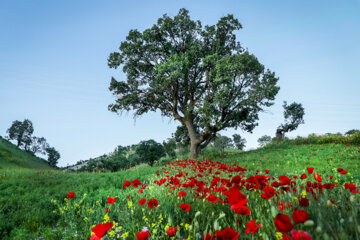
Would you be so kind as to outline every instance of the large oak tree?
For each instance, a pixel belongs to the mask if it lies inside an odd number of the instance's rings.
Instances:
[[[276,84],[278,80],[274,73],[264,67],[255,56],[242,47],[236,39],[235,31],[243,28],[238,20],[231,15],[224,16],[214,25],[207,25],[203,27],[200,21],[190,19],[187,9],[180,9],[178,14],[172,18],[165,14],[150,28],[143,31],[131,30],[125,40],[121,42],[118,52],[111,53],[108,59],[109,67],[116,68],[122,65],[127,78],[125,81],[118,81],[113,77],[110,84],[110,89],[116,97],[115,103],[109,105],[109,110],[114,112],[129,111],[133,110],[135,117],[151,111],[160,110],[162,115],[173,118],[186,127],[190,138],[191,158],[196,159],[201,148],[206,147],[216,135],[220,131],[227,128],[240,128],[246,131],[251,132],[257,124],[258,114],[265,107],[271,106],[279,88]]]

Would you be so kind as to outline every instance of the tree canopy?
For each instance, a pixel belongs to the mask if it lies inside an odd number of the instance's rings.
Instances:
[[[31,143],[31,134],[32,136],[34,130],[33,125],[31,121],[27,119],[26,118],[23,122],[17,120],[13,122],[11,126],[7,131],[9,135],[8,134],[8,139],[17,141],[17,147],[24,145],[26,149],[27,147],[25,146],[29,146]]]
[[[48,156],[48,162],[50,166],[55,167],[56,167],[58,160],[59,158],[60,160],[60,153],[53,147],[48,147],[47,149],[46,147],[46,151]]]
[[[233,139],[233,142],[236,148],[240,150],[243,150],[245,148],[246,144],[247,141],[238,134],[234,134],[232,135]]]
[[[240,128],[246,131],[250,132],[257,126],[258,114],[264,108],[272,105],[279,88],[276,84],[278,80],[274,73],[264,67],[255,56],[240,45],[236,38],[234,31],[239,30],[243,27],[235,17],[230,14],[221,18],[215,25],[207,25],[203,27],[200,21],[195,21],[191,19],[186,9],[180,9],[178,14],[172,18],[164,14],[152,27],[141,32],[137,30],[131,30],[124,41],[120,43],[119,51],[111,53],[108,59],[109,68],[118,68],[121,64],[127,80],[117,81],[113,76],[109,88],[116,97],[115,103],[109,105],[109,110],[114,112],[133,111],[135,117],[151,111],[160,110],[162,115],[173,118],[186,127],[190,139],[191,153],[191,158],[197,158],[200,149],[206,147],[216,135],[220,131],[227,128]]]
[[[304,123],[303,117],[305,114],[304,108],[303,108],[302,104],[294,102],[288,106],[286,101],[285,100],[283,105],[284,111],[284,113],[285,123],[281,124],[278,128],[276,132],[277,140],[277,142],[280,142],[284,136],[285,133],[291,131],[295,130],[299,125]]]

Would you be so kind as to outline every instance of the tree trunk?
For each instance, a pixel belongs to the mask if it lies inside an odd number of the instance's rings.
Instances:
[[[277,129],[276,134],[277,143],[280,143],[282,141],[284,133],[283,134],[283,129]]]
[[[195,160],[197,159],[200,152],[200,144],[195,143],[192,141],[191,140],[190,151],[191,155],[190,156],[191,159]]]

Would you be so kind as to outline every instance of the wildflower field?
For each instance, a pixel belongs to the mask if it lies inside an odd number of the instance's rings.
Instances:
[[[203,156],[197,161],[189,159],[176,159],[163,166],[151,167],[143,165],[114,173],[65,173],[57,171],[2,170],[0,186],[1,191],[0,202],[1,210],[0,229],[3,239],[250,239],[360,239],[360,200],[359,196],[360,174],[360,147],[340,144],[310,145],[277,145],[248,152],[231,152],[221,159],[216,153]]]

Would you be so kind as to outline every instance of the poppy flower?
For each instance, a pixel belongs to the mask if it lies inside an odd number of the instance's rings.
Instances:
[[[145,198],[138,201],[138,202],[140,206],[144,205],[146,203],[146,199]]]
[[[70,199],[75,197],[75,193],[73,192],[69,192],[69,194],[66,194],[66,197]]]
[[[269,172],[269,170],[265,169],[265,173],[268,174]]]
[[[111,197],[107,197],[107,203],[111,204],[112,205],[115,201],[116,203],[116,197],[112,198]]]
[[[249,200],[243,200],[241,201],[236,204],[232,205],[230,209],[233,210],[235,210],[235,214],[246,215],[250,215],[250,210],[246,205],[248,201]]]
[[[314,173],[313,175],[315,180],[319,182],[322,182],[322,178],[321,177],[318,173]]]
[[[226,227],[228,228],[223,229],[222,231],[216,230],[216,238],[219,240],[237,240],[239,236],[239,232],[241,231],[237,231],[237,232],[232,228]]]
[[[312,174],[313,173],[314,167],[308,167],[307,170],[309,174]]]
[[[291,233],[292,237],[293,240],[312,240],[312,237],[306,232],[302,230],[293,230],[289,233]]]
[[[282,185],[289,185],[291,181],[291,179],[284,175],[280,176],[279,175],[279,180],[280,180]]]
[[[128,198],[129,201],[131,197],[130,195],[130,193],[127,198]]]
[[[155,207],[158,207],[158,201],[155,199],[150,199],[148,202],[148,207],[152,209]]]
[[[305,173],[301,175],[300,178],[301,179],[306,179],[307,177],[307,175]]]
[[[215,240],[215,236],[208,233],[205,234],[207,235],[202,236],[202,240]]]
[[[305,197],[301,197],[299,201],[299,206],[304,207],[308,207],[309,205],[309,199]]]
[[[268,200],[275,195],[275,189],[272,187],[269,186],[264,188],[264,193],[260,196],[263,198]]]
[[[188,194],[184,191],[180,191],[178,194],[179,197],[183,197],[187,195]]]
[[[262,226],[261,222],[260,224],[256,226],[255,220],[251,220],[248,224],[246,224],[247,229],[245,230],[245,234],[247,234],[251,232],[252,232],[252,236],[253,235],[255,234],[255,230],[256,231]]]
[[[149,232],[147,231],[144,231],[140,232],[136,234],[137,240],[147,240],[149,237]]]
[[[108,222],[104,224],[97,224],[92,230],[92,232],[94,232],[96,236],[100,238],[104,236],[108,230],[109,231],[113,226],[113,222]]]
[[[185,211],[185,212],[189,212],[191,207],[190,206],[189,204],[184,203],[179,206],[179,207]]]
[[[167,229],[167,232],[168,236],[173,237],[171,236],[175,236],[177,230],[177,226],[173,227],[171,227]]]
[[[301,210],[295,210],[292,215],[292,218],[295,224],[303,223],[304,222],[308,220],[308,215],[307,211]]]
[[[285,233],[291,231],[293,228],[294,227],[290,220],[289,216],[288,216],[284,214],[279,214],[275,217],[274,221],[276,228],[278,232],[282,232]]]
[[[138,180],[134,180],[133,179],[132,184],[135,188],[138,188],[138,185],[142,184],[140,183],[142,182]]]
[[[127,186],[128,187],[132,185],[130,181],[126,180],[124,184],[124,188],[125,190]]]

